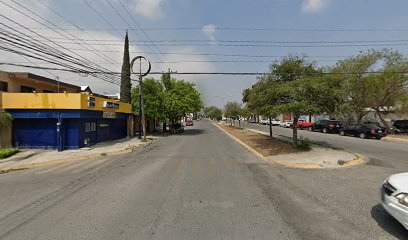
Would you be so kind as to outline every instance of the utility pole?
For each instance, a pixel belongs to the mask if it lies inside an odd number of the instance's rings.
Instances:
[[[146,141],[146,131],[145,116],[144,112],[143,93],[143,77],[149,74],[151,69],[151,65],[150,63],[145,57],[141,56],[136,56],[138,57],[133,58],[131,62],[131,67],[132,73],[136,73],[133,70],[134,62],[139,59],[139,73],[138,71],[139,77],[139,96],[140,94],[139,103],[139,139],[142,139],[142,135],[143,137],[143,141]],[[142,74],[142,59],[146,60],[148,64],[148,68],[146,72]]]

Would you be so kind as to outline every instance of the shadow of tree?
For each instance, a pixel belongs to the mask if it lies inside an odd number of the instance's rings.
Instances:
[[[408,230],[407,230],[394,218],[383,208],[381,204],[378,204],[373,207],[372,206],[371,214],[372,218],[377,222],[380,227],[395,237],[399,239],[408,239]]]
[[[205,133],[205,130],[199,129],[190,129],[186,128],[184,132],[184,133],[181,134],[189,136],[199,135]]]

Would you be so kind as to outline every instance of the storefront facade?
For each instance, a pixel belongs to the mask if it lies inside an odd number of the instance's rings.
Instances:
[[[21,148],[53,148],[61,150],[66,149],[75,149],[95,144],[101,142],[124,138],[128,136],[131,111],[131,105],[106,98],[94,96],[86,93],[1,93],[3,108],[13,116],[12,137],[13,146]]]

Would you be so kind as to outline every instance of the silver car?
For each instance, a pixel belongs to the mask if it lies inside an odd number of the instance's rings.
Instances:
[[[402,173],[396,174],[391,176],[385,180],[383,185],[381,189],[381,195],[382,205],[384,209],[404,226],[408,231],[408,173]]]

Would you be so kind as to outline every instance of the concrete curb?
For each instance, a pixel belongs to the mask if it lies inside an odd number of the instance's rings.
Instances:
[[[212,122],[213,124],[225,133],[230,137],[241,145],[246,149],[265,161],[270,162],[291,168],[312,169],[336,169],[334,168],[323,168],[323,166],[319,164],[297,163],[291,163],[284,161],[275,159],[271,159],[262,155],[253,148],[248,145],[231,134],[222,128],[216,123]],[[364,158],[360,155],[355,153],[351,153],[356,156],[356,158],[352,160],[345,163],[344,165],[337,167],[337,169],[354,166],[362,164],[366,162]],[[260,134],[261,133],[255,132],[256,133]]]
[[[46,161],[38,163],[23,163],[12,166],[1,168],[0,169],[0,173],[8,172],[14,170],[20,170],[33,168],[38,167],[44,167],[67,162],[74,162],[82,160],[95,158],[100,157],[112,156],[133,152],[139,149],[144,148],[148,146],[152,143],[152,139],[150,141],[144,144],[141,144],[137,146],[128,147],[128,148],[110,152],[86,155],[75,157],[62,159],[58,159]]]
[[[380,139],[383,141],[388,142],[399,143],[403,143],[408,144],[408,139],[404,139],[395,137],[384,137]]]

